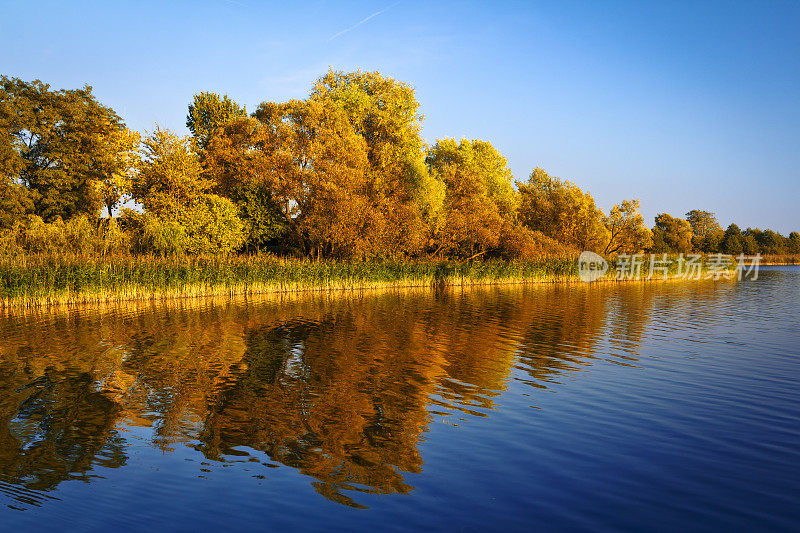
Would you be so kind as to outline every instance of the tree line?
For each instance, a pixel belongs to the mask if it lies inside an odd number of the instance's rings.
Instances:
[[[604,214],[589,193],[536,167],[526,181],[516,181],[501,153],[489,141],[446,138],[427,145],[421,137],[422,116],[412,87],[376,72],[343,72],[330,70],[316,81],[306,99],[262,103],[251,113],[227,96],[202,91],[189,104],[186,124],[192,135],[182,136],[160,127],[145,135],[128,129],[114,110],[98,102],[89,86],[73,90],[54,90],[42,82],[0,76],[0,245],[4,251],[185,254],[272,252],[285,255],[347,259],[438,257],[469,259],[479,257],[528,258],[592,250],[608,255],[643,252],[800,253],[800,236],[794,231],[788,238],[770,230],[720,228],[711,212],[691,211],[684,220],[660,213],[652,230],[644,223],[638,199],[623,200]]]

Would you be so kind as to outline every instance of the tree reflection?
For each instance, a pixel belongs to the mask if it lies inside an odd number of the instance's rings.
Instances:
[[[337,297],[315,295],[230,304],[180,302],[157,306],[0,319],[0,447],[0,472],[4,479],[35,489],[52,489],[65,479],[89,479],[97,467],[116,468],[126,464],[125,427],[151,427],[153,445],[168,451],[179,445],[193,446],[211,460],[226,461],[257,452],[313,478],[313,486],[327,499],[358,507],[357,493],[406,493],[413,489],[406,475],[423,471],[420,443],[432,420],[455,413],[489,417],[513,375],[539,387],[596,359],[600,339],[607,333],[620,334],[635,346],[652,302],[646,297],[620,295],[614,288],[551,286],[438,291],[394,291]],[[615,333],[616,317],[630,311],[622,320],[629,331]]]

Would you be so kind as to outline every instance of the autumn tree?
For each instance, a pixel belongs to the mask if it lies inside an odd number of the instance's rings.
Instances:
[[[437,249],[464,256],[480,254],[498,246],[503,224],[511,222],[516,206],[516,198],[513,186],[513,176],[507,166],[506,160],[489,142],[478,140],[466,140],[442,139],[429,149],[426,160],[432,177],[444,184],[445,196],[441,219],[434,222],[434,241]]]
[[[663,252],[686,253],[692,251],[692,229],[688,221],[674,217],[666,213],[661,213],[655,217],[655,225],[652,230],[653,245],[650,249],[654,252]]]
[[[643,218],[639,211],[640,205],[639,200],[631,199],[622,202],[613,206],[608,215],[604,219],[604,223],[609,233],[608,241],[604,249],[603,254],[628,253],[636,253],[650,247],[652,243],[652,232],[645,226]]]
[[[423,248],[429,220],[435,216],[441,205],[440,186],[430,177],[424,162],[423,142],[420,135],[422,117],[418,111],[419,106],[412,87],[376,72],[343,72],[331,70],[316,82],[310,97],[313,101],[329,101],[337,103],[344,111],[355,134],[364,139],[367,151],[366,177],[371,186],[375,211],[371,214],[383,227],[379,240],[383,255],[413,254]]]
[[[220,96],[213,92],[201,92],[193,96],[193,102],[189,105],[187,114],[186,125],[201,148],[205,148],[211,135],[215,129],[235,119],[247,116],[246,109],[240,106],[226,95]]]
[[[306,254],[320,254],[337,257],[372,257],[380,254],[385,222],[376,206],[374,189],[367,177],[367,157],[365,140],[355,133],[341,104],[334,101],[293,100],[286,103],[263,102],[254,114],[255,119],[240,119],[228,123],[211,140],[206,151],[206,168],[209,176],[214,176],[219,192],[239,203],[252,228],[250,238],[258,240],[280,235],[284,242]]]
[[[276,159],[281,142],[277,131],[267,127],[255,118],[237,118],[221,126],[211,138],[204,152],[204,171],[206,176],[213,181],[216,192],[232,201],[239,207],[242,218],[246,221],[248,230],[247,245],[250,249],[257,249],[269,244],[273,244],[286,235],[293,220],[288,210],[289,204],[277,195],[277,182],[286,175],[282,174]],[[291,128],[290,124],[279,124],[285,138]]]
[[[36,214],[47,220],[59,217],[66,219],[82,213],[95,218],[103,204],[98,184],[105,176],[102,163],[115,148],[113,141],[114,135],[124,127],[115,112],[96,101],[90,86],[74,90],[51,90],[49,86],[39,81],[28,82],[3,76],[0,80],[0,121],[4,130],[0,143],[0,163],[3,167],[5,184],[21,184],[26,188]],[[14,196],[26,196],[14,190]]]
[[[525,226],[533,230],[538,231],[568,246],[583,250],[602,250],[608,240],[607,231],[603,223],[603,213],[595,204],[593,197],[569,181],[550,176],[545,170],[537,167],[531,173],[527,182],[516,182],[520,197],[519,212],[519,220]]]
[[[113,216],[113,211],[124,199],[128,191],[139,161],[140,136],[137,132],[124,128],[112,132],[109,138],[109,150],[105,152],[99,163],[101,170],[97,186],[109,218]]]
[[[238,208],[229,200],[209,192],[215,184],[202,176],[202,168],[197,154],[193,151],[191,140],[187,137],[181,137],[167,130],[158,129],[143,140],[143,153],[136,172],[131,179],[130,190],[132,197],[144,207],[147,213],[159,219],[177,223],[185,230],[188,240],[186,250],[191,253],[224,253],[236,250],[244,243],[245,227],[238,215]]]
[[[17,114],[15,110],[15,103],[7,91],[3,90],[0,93],[0,228],[8,228],[33,210],[33,199],[29,191],[20,182],[20,176],[25,164],[24,159],[20,156],[19,138],[12,134],[16,129]]]

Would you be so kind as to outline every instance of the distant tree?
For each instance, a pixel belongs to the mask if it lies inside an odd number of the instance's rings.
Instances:
[[[686,219],[690,224],[693,234],[692,240],[694,248],[707,253],[716,251],[722,238],[722,229],[713,213],[701,210],[690,210],[686,215]]]
[[[608,241],[604,249],[603,254],[628,253],[636,253],[649,248],[652,244],[652,232],[645,226],[643,218],[639,211],[640,205],[639,200],[631,199],[622,202],[612,207],[608,215],[604,219],[604,223],[609,233]]]
[[[735,224],[731,224],[725,231],[720,246],[720,251],[727,254],[736,255],[744,253],[744,240],[740,228]]]
[[[788,253],[800,254],[800,234],[796,231],[794,231],[789,234],[788,241]]]
[[[762,232],[757,240],[761,253],[765,254],[778,255],[785,253],[784,244],[784,237],[779,233],[769,229]]]
[[[440,250],[467,257],[483,253],[498,246],[502,225],[513,218],[516,207],[516,196],[513,186],[513,176],[507,166],[506,160],[489,142],[478,140],[471,141],[464,139],[458,142],[451,138],[439,140],[429,149],[426,159],[431,175],[445,185],[445,197],[441,220],[434,228],[434,245]]]
[[[742,243],[743,249],[743,253],[747,255],[754,255],[758,253],[762,253],[759,242],[761,239],[762,230],[755,228],[748,228],[742,232],[743,238]]]
[[[569,181],[550,176],[544,169],[536,168],[532,172],[527,182],[516,182],[520,197],[519,214],[519,222],[531,230],[538,231],[568,246],[583,250],[602,251],[608,240],[608,233],[603,223],[603,213],[595,204],[593,197]]]
[[[674,217],[666,213],[661,213],[655,217],[655,225],[652,230],[654,246],[652,247],[653,251],[658,252],[689,253],[692,249],[692,229],[688,221]],[[662,249],[656,249],[656,243],[658,247]]]
[[[220,96],[213,92],[202,92],[193,96],[193,102],[189,105],[186,123],[187,127],[198,143],[200,147],[205,148],[214,130],[236,118],[247,117],[246,109],[240,106],[226,95]]]
[[[33,211],[47,221],[59,217],[66,219],[81,213],[96,218],[103,201],[97,184],[105,178],[103,163],[115,149],[113,137],[124,126],[114,111],[98,103],[88,85],[81,89],[52,91],[48,85],[38,81],[28,82],[3,76],[0,79],[0,122],[3,132],[0,136],[0,161],[6,188],[11,184],[21,184],[30,191],[26,195],[17,190],[12,194],[20,200],[12,202],[17,207],[28,202],[21,197],[26,196],[33,202]]]

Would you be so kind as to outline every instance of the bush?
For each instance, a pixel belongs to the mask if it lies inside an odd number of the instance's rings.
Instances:
[[[186,251],[192,254],[226,254],[236,251],[244,245],[247,234],[246,226],[239,216],[238,209],[234,203],[227,199],[216,195],[208,194],[200,197],[185,211],[178,218],[186,233],[188,239]]]
[[[104,226],[104,230],[102,236],[102,254],[107,254],[111,253],[116,254],[131,252],[131,239],[129,235],[124,232],[115,218],[107,219],[107,221]]]
[[[39,217],[35,215],[29,215],[25,229],[21,236],[21,246],[27,251],[33,253],[57,253],[63,251],[66,244],[66,238],[64,224],[60,217],[55,217],[54,221],[50,223],[46,223]]]
[[[529,260],[548,256],[569,257],[578,255],[579,251],[563,244],[549,237],[538,231],[532,230],[526,227],[507,223],[502,226],[499,248],[500,254],[503,258],[513,260]]]
[[[171,220],[164,220],[148,213],[141,213],[128,209],[124,209],[120,217],[121,225],[130,236],[131,242],[131,247],[135,252],[165,256],[179,255],[186,251],[189,243],[185,229],[178,222]]]
[[[95,227],[91,223],[85,215],[80,215],[72,218],[63,226],[64,236],[64,243],[71,252],[85,254],[102,249],[102,238]]]

